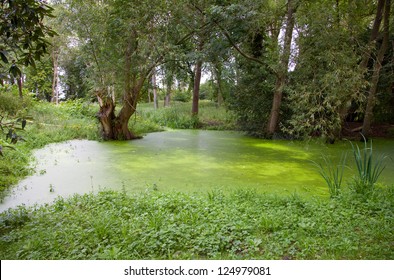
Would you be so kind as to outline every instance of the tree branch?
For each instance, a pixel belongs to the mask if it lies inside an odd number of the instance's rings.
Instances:
[[[273,74],[277,75],[276,71],[269,65],[262,60],[259,59],[249,54],[248,54],[239,47],[234,41],[231,37],[230,33],[220,24],[218,20],[212,19],[211,19],[214,24],[220,29],[221,33],[225,36],[227,40],[238,53],[245,58],[261,65],[267,67],[270,73]],[[200,13],[205,16],[205,12],[195,4],[191,3],[192,6]]]

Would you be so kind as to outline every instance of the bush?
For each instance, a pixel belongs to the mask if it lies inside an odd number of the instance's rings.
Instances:
[[[189,102],[191,99],[191,93],[189,91],[179,90],[178,89],[174,91],[172,98],[172,100],[182,102]]]
[[[96,115],[98,111],[98,107],[96,106],[92,106],[91,102],[87,102],[82,99],[76,99],[74,100],[68,100],[60,103],[60,106],[64,108],[67,113],[75,117],[85,117],[94,118]]]
[[[6,114],[12,116],[19,116],[25,114],[27,109],[31,106],[32,101],[29,95],[25,95],[23,100],[20,99],[19,94],[18,87],[15,85],[12,86],[7,85],[3,86],[0,86],[0,114]]]

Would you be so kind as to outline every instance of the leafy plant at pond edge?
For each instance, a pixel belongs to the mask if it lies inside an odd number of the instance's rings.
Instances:
[[[4,116],[0,115],[0,128],[3,133],[5,133],[3,128],[8,128],[8,132],[6,133],[6,137],[5,142],[3,139],[0,139],[0,156],[4,156],[3,152],[3,148],[9,148],[15,150],[15,148],[10,145],[6,142],[9,138],[11,144],[15,144],[20,140],[25,140],[22,136],[18,135],[15,130],[15,125],[20,122],[21,122],[21,128],[23,131],[27,123],[26,119],[22,119],[20,118],[15,121],[6,122],[2,121],[4,120]]]
[[[373,148],[372,139],[369,148],[367,144],[367,140],[363,136],[364,140],[364,149],[361,150],[359,146],[350,142],[352,149],[354,158],[357,168],[357,174],[351,187],[355,192],[363,195],[367,195],[371,193],[374,189],[375,184],[386,166],[384,162],[386,161],[387,156],[383,154],[379,156],[375,161],[373,158]]]
[[[348,192],[335,199],[313,198],[305,199],[296,195],[284,197],[266,195],[246,190],[239,190],[230,194],[214,191],[207,195],[172,193],[162,193],[158,191],[150,191],[132,195],[111,191],[74,196],[68,199],[59,198],[54,204],[31,208],[21,207],[0,213],[0,259],[7,259],[393,259],[393,210],[394,188],[389,186],[371,194],[367,203],[363,203]]]
[[[319,173],[323,178],[326,182],[329,189],[330,195],[331,197],[335,197],[339,195],[343,178],[343,174],[346,164],[347,154],[342,154],[339,164],[334,165],[332,161],[329,157],[323,155],[323,163],[312,161],[312,162],[317,168]]]

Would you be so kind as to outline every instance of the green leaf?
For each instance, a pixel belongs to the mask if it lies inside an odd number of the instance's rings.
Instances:
[[[3,62],[7,64],[8,64],[7,53],[7,52],[3,50],[1,51],[0,52],[0,56]]]
[[[14,64],[10,67],[9,72],[13,77],[18,77],[22,76],[22,73],[19,67],[15,64]]]

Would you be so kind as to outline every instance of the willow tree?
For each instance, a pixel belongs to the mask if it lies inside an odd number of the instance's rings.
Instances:
[[[90,56],[92,62],[90,75],[94,80],[95,92],[100,106],[98,117],[101,124],[103,138],[107,140],[128,140],[136,138],[129,128],[128,124],[131,117],[136,111],[138,101],[144,84],[151,75],[152,71],[164,60],[165,56],[172,52],[176,43],[183,40],[182,35],[172,31],[176,26],[177,13],[176,9],[180,5],[175,5],[175,1],[163,1],[159,0],[147,1],[128,0],[74,1],[70,0],[68,8],[78,37],[78,41]],[[121,109],[116,111],[116,97],[120,97]]]

